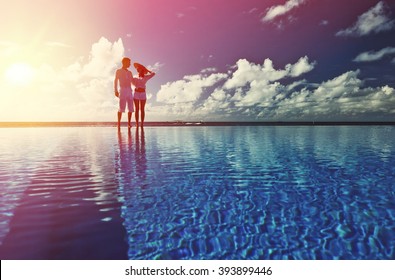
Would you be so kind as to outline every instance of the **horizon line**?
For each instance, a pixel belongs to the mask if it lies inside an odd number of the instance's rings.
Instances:
[[[174,121],[148,121],[143,124],[148,127],[155,126],[285,126],[290,125],[308,126],[331,125],[395,125],[395,121],[183,121],[178,120]],[[94,122],[90,121],[34,121],[30,122],[22,121],[12,121],[4,122],[0,121],[0,128],[15,127],[108,127],[117,126],[117,122],[109,121],[98,121]],[[120,124],[127,125],[126,121]],[[135,122],[131,123],[135,128]]]

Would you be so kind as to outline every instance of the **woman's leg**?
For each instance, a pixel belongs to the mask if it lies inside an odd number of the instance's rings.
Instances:
[[[140,101],[141,109],[141,127],[143,126],[145,118],[145,108],[146,100],[142,100]]]
[[[139,116],[140,104],[140,100],[134,99],[135,109],[136,112],[135,113],[136,127],[138,127],[139,123]]]

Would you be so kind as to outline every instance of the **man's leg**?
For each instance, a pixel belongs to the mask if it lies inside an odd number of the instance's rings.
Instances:
[[[123,113],[118,111],[118,116],[117,114],[118,118],[118,129],[120,129],[120,123],[122,115],[122,114]]]
[[[118,119],[118,129],[120,129],[121,123],[122,113],[125,112],[126,105],[126,101],[125,96],[121,91],[119,97],[119,102]]]
[[[131,120],[132,116],[132,112],[128,112],[128,127],[131,128],[132,127]]]

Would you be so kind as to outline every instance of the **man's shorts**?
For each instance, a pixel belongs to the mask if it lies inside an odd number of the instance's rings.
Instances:
[[[130,112],[134,112],[133,101],[133,93],[131,88],[121,88],[119,94],[119,112],[125,112],[126,106],[127,104],[128,108],[129,113]]]

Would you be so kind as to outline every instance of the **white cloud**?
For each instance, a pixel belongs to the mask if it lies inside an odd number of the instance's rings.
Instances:
[[[246,13],[251,14],[258,12],[258,9],[254,7],[254,8],[251,9]]]
[[[286,77],[297,77],[312,70],[314,68],[315,62],[309,63],[307,56],[301,58],[294,64],[287,64],[284,69],[277,70],[273,67],[273,63],[270,59],[266,59],[262,65],[258,65],[251,63],[244,59],[237,62],[237,69],[233,74],[232,78],[227,81],[224,85],[225,89],[229,90],[237,88],[244,88],[245,94],[239,92],[234,100],[236,107],[255,106],[270,106],[270,105],[276,97],[282,95],[286,90],[284,86],[278,82],[280,80]]]
[[[273,63],[270,59],[266,59],[262,65],[258,65],[249,62],[245,59],[240,59],[237,63],[237,70],[233,74],[232,78],[228,80],[225,84],[225,88],[229,89],[237,87],[242,87],[250,84],[254,81],[259,81],[270,82],[277,81],[286,77],[297,77],[312,70],[314,68],[315,62],[309,63],[307,56],[301,58],[294,64],[287,64],[284,69],[275,70]]]
[[[338,36],[356,36],[358,37],[368,35],[372,33],[378,33],[394,29],[395,27],[395,20],[390,18],[390,9],[384,1],[380,1],[373,7],[369,10],[363,14],[359,16],[357,22],[352,26],[346,29],[340,31],[335,34]]]
[[[294,64],[287,64],[284,69],[274,69],[272,60],[268,59],[260,66],[241,58],[229,74],[216,73],[210,78],[202,73],[162,86],[162,92],[167,94],[157,100],[165,103],[160,109],[176,119],[193,120],[262,120],[278,121],[299,120],[303,121],[316,120],[348,120],[353,117],[368,116],[375,116],[380,118],[394,114],[395,100],[395,89],[387,85],[381,87],[373,88],[364,86],[364,81],[359,78],[360,70],[346,72],[338,76],[318,84],[312,88],[310,83],[305,80],[297,80],[289,84],[281,81],[283,77],[293,78],[298,77],[314,68],[314,63],[310,63],[307,57],[302,57]]]
[[[240,107],[247,107],[256,105],[260,107],[270,106],[273,101],[273,98],[277,95],[281,93],[284,87],[279,82],[270,83],[267,81],[258,81],[256,80],[251,82],[250,88],[243,97],[239,101],[235,103],[235,106]]]
[[[329,21],[327,20],[322,20],[320,23],[320,25],[324,26],[329,25]]]
[[[207,114],[216,113],[214,112],[226,110],[231,102],[230,100],[230,96],[225,90],[221,88],[216,88],[213,92],[201,106],[201,110],[200,111],[204,112]]]
[[[312,96],[315,101],[332,100],[339,97],[352,95],[357,93],[362,84],[361,80],[357,78],[359,71],[349,71],[331,80],[324,82],[314,91]]]
[[[381,89],[386,95],[390,95],[394,93],[395,90],[387,85],[385,87],[384,85]]]
[[[211,68],[206,68],[202,70],[201,69],[201,73],[212,73],[218,70],[214,67],[209,67]]]
[[[185,76],[183,79],[175,82],[169,82],[162,86],[157,94],[157,101],[169,104],[181,103],[190,102],[194,102],[198,100],[202,94],[205,88],[208,88],[213,86],[220,81],[226,79],[228,74],[218,73],[214,73],[207,76],[198,74],[198,75]]]
[[[281,5],[273,6],[268,9],[266,14],[262,19],[263,22],[268,22],[272,21],[276,18],[285,14],[289,12],[293,9],[297,7],[306,2],[306,0],[289,0],[283,5]]]
[[[388,86],[375,88],[363,87],[364,83],[358,78],[359,70],[355,71],[350,71],[332,79],[321,83],[316,90],[308,90],[305,88],[297,92],[293,92],[291,96],[282,100],[277,104],[273,114],[284,119],[300,119],[309,120],[319,119],[323,120],[336,118],[336,117],[345,119],[351,117],[366,114],[376,114],[380,115],[385,114],[390,114],[395,103],[394,89]]]
[[[377,51],[372,51],[364,52],[358,55],[353,61],[358,62],[370,62],[380,60],[385,56],[388,55],[395,54],[395,47],[387,47]]]
[[[72,48],[72,46],[61,42],[49,41],[45,43],[47,44],[46,45],[50,47],[68,48]]]
[[[289,69],[289,75],[292,77],[297,77],[303,74],[312,71],[315,66],[316,62],[311,63],[310,64],[307,56],[304,56],[298,60],[298,62],[293,65],[287,65],[286,68],[288,67]]]
[[[157,62],[153,65],[148,65],[147,68],[155,72],[159,70],[164,67],[165,64],[163,63]]]
[[[88,76],[95,77],[99,76],[102,77],[108,77],[119,63],[124,53],[124,48],[122,40],[120,39],[116,42],[112,43],[105,38],[101,37],[98,42],[93,44],[90,55],[90,59],[88,63],[83,67],[83,74]]]
[[[181,118],[194,117],[198,119],[204,119],[207,115],[220,118],[225,116],[229,117],[236,116],[241,113],[245,116],[256,113],[253,107],[259,108],[270,106],[273,101],[285,96],[288,89],[295,88],[303,82],[294,82],[288,88],[278,82],[282,78],[287,77],[294,78],[310,71],[314,68],[315,63],[309,63],[308,57],[302,57],[294,64],[288,64],[282,69],[275,69],[273,63],[270,59],[266,59],[262,65],[255,64],[245,59],[240,59],[236,64],[231,73],[213,73],[207,76],[207,73],[216,69],[208,69],[211,71],[202,71],[199,75],[187,76],[181,80],[163,85],[157,95],[157,101],[162,102],[169,105],[165,111],[169,114]]]

